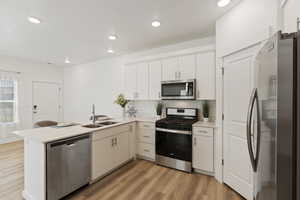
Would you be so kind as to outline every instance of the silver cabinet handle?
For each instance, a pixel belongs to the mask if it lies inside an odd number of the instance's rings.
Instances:
[[[178,72],[179,76],[178,74],[179,78],[178,78],[180,81],[181,77],[181,72]]]
[[[111,145],[113,148],[114,144],[114,138],[112,138],[111,141]]]
[[[149,128],[151,126],[147,125],[144,125],[145,128]]]
[[[161,98],[161,94],[162,93],[158,92],[158,98]]]
[[[196,146],[197,145],[196,138],[195,136],[194,138],[194,146]]]
[[[197,131],[200,133],[209,133],[207,131],[199,130]]]
[[[150,138],[150,136],[142,136],[145,138]]]
[[[144,152],[151,152],[147,149],[144,149]]]
[[[300,18],[298,16],[297,21],[297,31],[300,31]]]

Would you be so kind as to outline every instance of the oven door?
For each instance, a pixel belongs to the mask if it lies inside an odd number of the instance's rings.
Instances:
[[[156,154],[162,156],[168,157],[179,160],[185,161],[192,162],[192,135],[190,131],[180,131],[170,130],[166,129],[156,128]]]
[[[161,84],[162,99],[195,99],[195,81],[193,78],[192,80],[178,81],[163,81]]]

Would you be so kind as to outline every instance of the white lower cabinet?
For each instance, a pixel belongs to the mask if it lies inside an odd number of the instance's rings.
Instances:
[[[155,124],[151,122],[138,122],[137,127],[137,152],[138,156],[145,159],[154,161],[155,159]]]
[[[133,134],[131,132],[132,128],[127,125],[123,125],[125,126],[121,126],[114,128],[106,129],[102,131],[95,132],[93,136],[92,147],[92,180],[95,180],[101,177],[107,173],[130,159],[130,145],[129,140],[130,142],[129,134]]]
[[[195,127],[193,129],[193,166],[196,170],[200,170],[205,172],[212,173],[214,172],[214,145],[213,128]]]

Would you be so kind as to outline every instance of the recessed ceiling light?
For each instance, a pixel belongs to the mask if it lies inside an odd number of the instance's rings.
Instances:
[[[40,24],[41,22],[41,20],[35,17],[30,16],[29,18],[28,16],[28,21],[35,24]]]
[[[68,57],[67,59],[66,57],[65,62],[67,64],[71,63]]]
[[[112,49],[108,49],[107,52],[113,54],[111,53],[115,53],[116,52]]]
[[[153,21],[152,24],[153,27],[158,27],[162,24],[158,21]]]
[[[117,36],[115,35],[109,35],[108,39],[111,40],[116,40],[117,38]]]
[[[217,4],[219,7],[224,7],[228,5],[231,1],[232,0],[219,0]]]

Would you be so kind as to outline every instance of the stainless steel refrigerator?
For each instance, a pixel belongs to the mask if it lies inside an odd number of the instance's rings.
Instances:
[[[279,32],[268,40],[259,52],[255,60],[254,67],[255,85],[251,96],[248,110],[247,127],[247,138],[249,154],[254,174],[254,190],[253,199],[260,200],[300,200],[300,134],[300,53],[300,33],[284,34]]]

